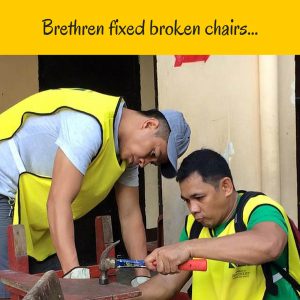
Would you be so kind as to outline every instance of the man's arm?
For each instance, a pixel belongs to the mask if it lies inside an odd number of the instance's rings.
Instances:
[[[49,225],[52,239],[57,252],[58,257],[60,261],[63,272],[66,273],[71,269],[79,265],[75,244],[74,235],[74,227],[71,206],[71,204],[80,190],[83,176],[73,165],[60,148],[57,151],[54,163],[52,182],[48,198],[47,207]]]
[[[155,249],[145,260],[147,267],[152,270],[156,270],[161,273],[165,274],[178,272],[178,265],[193,257],[204,258],[231,262],[239,264],[256,264],[256,265],[275,260],[282,252],[287,242],[287,236],[280,226],[273,222],[263,222],[256,225],[250,230],[223,237],[210,239],[195,239]]]
[[[121,227],[122,235],[126,248],[128,254],[131,259],[144,259],[147,254],[146,239],[145,230],[142,218],[139,202],[139,192],[137,187],[132,187],[126,186],[118,182],[115,187],[116,195],[116,199],[118,207],[120,221]],[[149,270],[143,269],[136,269],[136,274],[139,276],[150,276]]]
[[[192,274],[191,272],[181,271],[182,272],[172,275],[165,275],[159,274],[153,277],[148,281],[138,287],[141,290],[142,294],[140,297],[136,298],[136,300],[163,300],[172,299],[177,292],[179,292],[186,282],[188,281]]]

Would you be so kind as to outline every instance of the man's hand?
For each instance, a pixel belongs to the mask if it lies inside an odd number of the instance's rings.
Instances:
[[[173,274],[179,272],[178,266],[183,263],[192,258],[187,243],[183,242],[182,243],[178,243],[162,247],[156,249],[149,255],[145,259],[145,264],[149,270],[156,271],[162,274]]]
[[[63,276],[64,279],[89,279],[90,277],[90,272],[88,268],[80,267],[76,267],[72,269],[65,274]]]

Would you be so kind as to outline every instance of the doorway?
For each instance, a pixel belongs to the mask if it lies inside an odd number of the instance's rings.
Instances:
[[[140,79],[140,69],[138,56],[122,56],[88,55],[77,55],[73,56],[65,55],[55,55],[45,56],[38,56],[39,74],[39,90],[41,91],[53,88],[79,87],[80,88],[91,89],[103,93],[116,96],[123,96],[129,109],[141,110]],[[88,265],[96,263],[95,238],[95,230],[94,221],[96,216],[108,214],[112,217],[114,240],[121,239],[121,234],[117,208],[113,190],[105,200],[96,207],[85,216],[74,222],[75,226],[75,238],[79,261],[81,265]],[[145,223],[144,171],[140,169],[140,203],[143,216]],[[128,256],[122,242],[116,247],[116,255],[123,256]]]

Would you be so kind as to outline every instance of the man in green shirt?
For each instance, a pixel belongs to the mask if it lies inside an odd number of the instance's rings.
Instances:
[[[236,191],[228,164],[222,156],[210,149],[203,149],[194,152],[184,159],[177,175],[177,180],[180,186],[181,198],[186,202],[191,214],[187,217],[185,225],[180,237],[180,243],[156,249],[145,259],[146,264],[149,269],[161,273],[140,287],[143,294],[140,299],[171,299],[182,287],[191,276],[193,281],[192,300],[279,300],[290,300],[299,299],[298,294],[287,280],[273,267],[275,263],[286,270],[296,281],[300,281],[300,261],[299,256],[286,213],[279,203],[264,195],[253,196],[247,202],[243,210],[242,219],[246,226],[244,231],[240,232],[236,229],[237,217],[236,213],[240,200],[244,193]],[[190,272],[178,270],[178,265],[189,259],[199,257],[208,258],[208,268],[206,272]],[[267,282],[266,277],[271,280],[272,290]]]

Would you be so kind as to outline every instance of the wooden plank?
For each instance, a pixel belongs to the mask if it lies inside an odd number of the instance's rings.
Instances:
[[[48,271],[41,277],[29,291],[23,299],[24,300],[37,300],[41,299],[46,300],[64,300],[64,298],[60,283],[58,278],[55,272],[53,271]]]
[[[96,279],[59,279],[59,280],[65,300],[81,300],[85,299],[96,300],[120,300],[134,298],[142,294],[137,288],[114,282],[104,286],[99,284],[99,278]],[[15,294],[23,296],[30,291],[37,282],[40,277],[20,272],[7,270],[3,271],[0,271],[0,281],[5,284],[11,287],[11,289]]]
[[[75,299],[74,297],[78,297],[77,299],[87,299],[110,300],[117,300],[128,299],[136,297],[142,294],[137,288],[133,288],[129,286],[114,282],[107,285],[99,285],[99,280],[97,279],[82,280],[78,279],[68,280],[69,279],[60,280],[63,292],[66,300]]]
[[[13,299],[17,299],[17,296],[25,296],[29,290],[33,287],[36,282],[38,281],[39,277],[27,274],[27,273],[18,272],[9,270],[1,270],[0,273],[0,282],[1,282],[7,286],[9,291],[13,294],[12,297]]]

